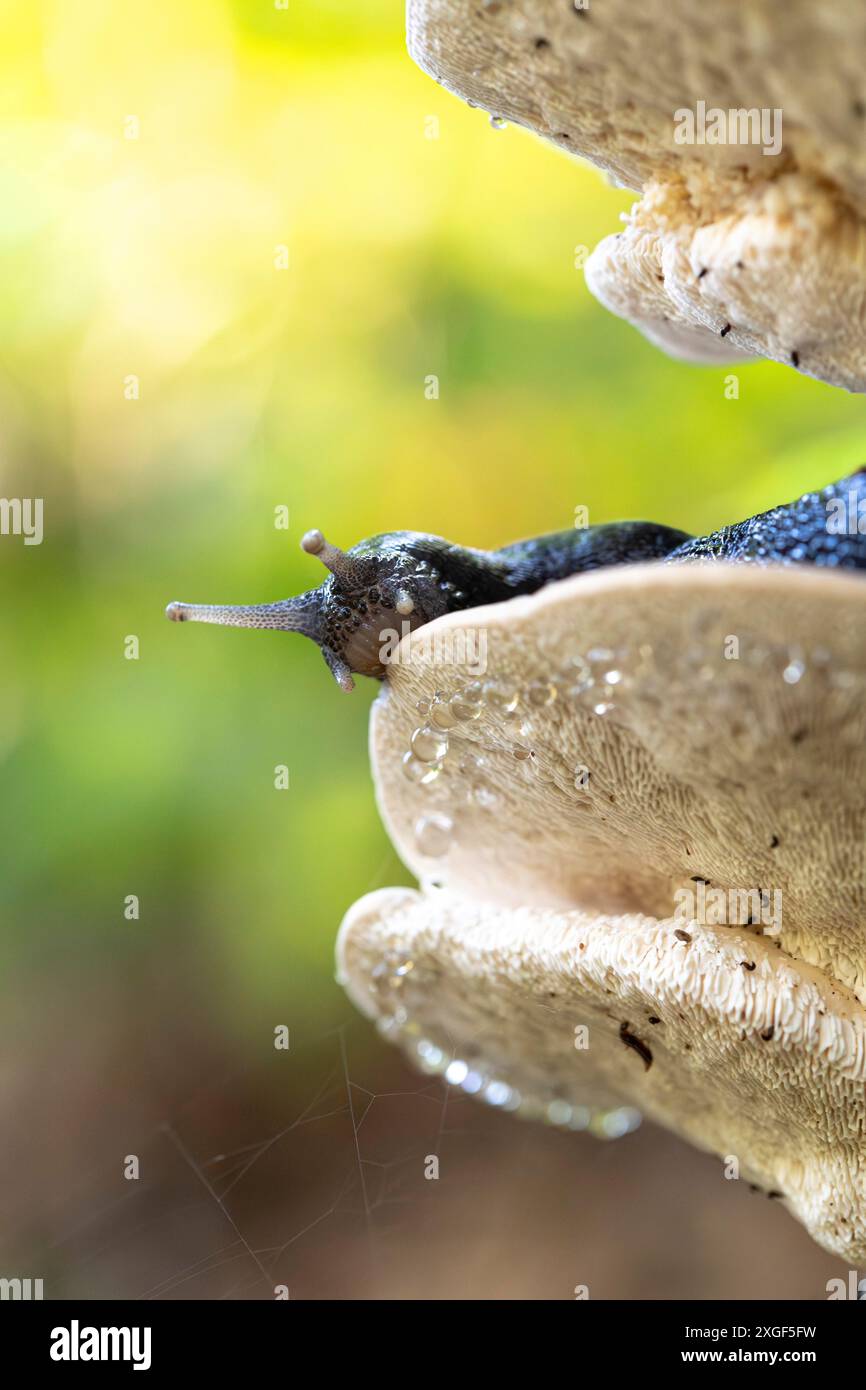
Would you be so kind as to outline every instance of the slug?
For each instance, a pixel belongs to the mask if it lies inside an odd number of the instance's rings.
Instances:
[[[866,468],[828,488],[701,538],[653,522],[628,521],[560,532],[517,542],[494,551],[460,547],[436,536],[413,532],[390,532],[361,542],[345,552],[326,541],[320,530],[309,531],[301,541],[302,550],[318,557],[331,574],[320,586],[293,598],[251,606],[168,604],[168,619],[297,632],[317,642],[337,683],[346,691],[354,688],[353,673],[383,679],[387,664],[383,654],[391,633],[415,629],[443,615],[531,593],[556,580],[606,566],[645,562],[726,561],[787,564],[802,562],[843,568],[866,568]],[[862,513],[864,533],[857,526]]]

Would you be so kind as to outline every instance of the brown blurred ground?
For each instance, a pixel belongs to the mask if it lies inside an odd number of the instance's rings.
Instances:
[[[443,1115],[443,1083],[417,1075],[358,1018],[333,986],[333,1016],[293,1028],[289,1054],[274,1051],[270,1018],[227,1041],[219,981],[190,956],[177,955],[168,979],[141,971],[88,986],[61,967],[65,982],[20,978],[8,1019],[3,1076],[2,1274],[45,1278],[46,1297],[271,1298],[274,1284],[287,1283],[292,1298],[570,1299],[576,1284],[587,1284],[592,1298],[823,1299],[828,1278],[844,1272],[837,1261],[817,1248],[778,1203],[722,1177],[721,1165],[650,1125],[614,1144],[530,1126],[450,1092]],[[362,1187],[341,1050],[342,1032],[363,1170]],[[440,1180],[424,1180],[424,1157],[439,1150]],[[140,1158],[140,1181],[122,1178],[124,1156]],[[26,1054],[15,1048],[16,1028],[29,1016],[30,1024]],[[45,1026],[32,1028],[36,1008]]]

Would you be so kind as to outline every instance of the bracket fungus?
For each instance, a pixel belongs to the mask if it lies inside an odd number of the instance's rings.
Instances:
[[[738,1163],[739,1174],[783,1199],[823,1246],[854,1262],[866,1260],[866,654],[866,469],[837,483],[702,538],[645,522],[624,522],[533,538],[488,553],[408,531],[374,537],[342,552],[315,530],[301,544],[331,571],[319,589],[271,604],[235,607],[170,604],[169,618],[299,632],[318,642],[338,683],[350,690],[355,672],[384,682],[371,714],[371,756],[380,811],[395,847],[422,887],[371,893],[348,912],[337,941],[340,976],[352,999],[422,1066],[491,1104],[612,1136],[634,1127],[642,1111],[695,1143]]]
[[[866,391],[866,92],[862,60],[866,45],[866,11],[853,0],[819,6],[808,0],[762,0],[708,7],[697,0],[651,0],[640,7],[622,0],[408,0],[408,40],[411,56],[438,82],[499,118],[518,124],[601,167],[613,181],[642,194],[622,232],[604,239],[586,263],[587,284],[600,301],[674,356],[713,363],[762,355],[852,391]]]
[[[371,751],[379,806],[392,841],[422,887],[372,892],[348,911],[337,943],[340,977],[354,1002],[422,1067],[492,1104],[567,1127],[616,1136],[633,1127],[641,1112],[740,1167],[739,1175],[779,1198],[823,1246],[854,1263],[866,1260],[866,824],[866,588],[856,574],[811,567],[659,562],[581,573],[523,597],[443,617],[405,637],[372,712]]]

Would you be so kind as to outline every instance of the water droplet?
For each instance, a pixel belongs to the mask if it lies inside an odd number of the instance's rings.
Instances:
[[[402,757],[402,769],[408,780],[416,784],[428,784],[437,778],[441,770],[441,762],[426,763],[417,758],[412,751],[407,751]]]
[[[566,699],[577,700],[593,685],[593,677],[590,667],[582,657],[575,657],[571,662],[568,668],[562,673],[561,682],[565,689]]]
[[[497,798],[494,792],[484,784],[474,787],[471,794],[475,802],[480,806],[486,809],[494,807],[497,803]]]
[[[411,738],[411,747],[414,754],[420,761],[428,764],[440,761],[448,751],[448,741],[446,733],[428,725],[415,729]]]
[[[462,722],[477,720],[482,712],[482,689],[480,681],[473,683],[456,692],[451,698],[450,706],[458,721]]]
[[[497,115],[490,115],[489,122],[491,127],[496,130],[500,130],[506,128],[507,124],[506,120],[502,117]]]
[[[416,1044],[416,1049],[422,1069],[431,1073],[435,1073],[444,1070],[448,1063],[448,1060],[445,1053],[428,1039],[422,1039]]]
[[[450,817],[439,813],[419,818],[415,825],[415,839],[418,850],[427,857],[436,858],[446,855],[451,847],[453,828],[453,822]]]
[[[485,1088],[483,1098],[491,1105],[497,1107],[504,1107],[511,1098],[512,1092],[512,1088],[502,1081],[495,1080],[489,1082]]]
[[[568,1125],[572,1117],[573,1112],[573,1108],[568,1102],[558,1099],[550,1102],[546,1112],[547,1118],[551,1124],[562,1126]]]
[[[806,669],[805,665],[800,659],[793,659],[785,668],[782,673],[783,679],[787,684],[792,685],[798,683],[804,674]]]
[[[614,707],[612,703],[607,701],[602,701],[593,706],[593,712],[599,716],[603,716],[610,712]]]
[[[431,703],[429,699],[425,699],[421,698],[416,703],[416,708],[421,715],[426,717],[429,713],[431,707]]]
[[[477,1071],[470,1070],[461,1084],[461,1088],[468,1094],[477,1094],[482,1088],[484,1084],[484,1078],[482,1074]]]
[[[622,1137],[626,1134],[634,1131],[641,1123],[641,1113],[632,1107],[619,1107],[600,1114],[594,1118],[593,1130],[599,1137],[614,1139]]]
[[[527,702],[536,707],[543,707],[552,704],[557,698],[557,689],[555,685],[546,681],[536,681],[529,686],[526,693]]]
[[[606,685],[615,686],[622,681],[622,674],[618,669],[613,669],[606,672],[603,678]]]
[[[430,709],[431,721],[438,729],[449,730],[457,724],[459,718],[448,697],[440,696],[435,698]]]
[[[466,1062],[459,1059],[454,1059],[446,1069],[445,1076],[450,1085],[462,1086],[469,1074],[469,1068]]]
[[[501,681],[487,681],[483,688],[483,695],[487,705],[501,713],[511,713],[516,709],[519,697],[517,690],[512,684]]]

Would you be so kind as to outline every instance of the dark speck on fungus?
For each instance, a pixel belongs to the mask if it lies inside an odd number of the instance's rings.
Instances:
[[[642,1059],[648,1072],[653,1060],[652,1053],[647,1045],[631,1032],[629,1023],[626,1021],[620,1024],[619,1035],[621,1040],[627,1047],[634,1050]]]

